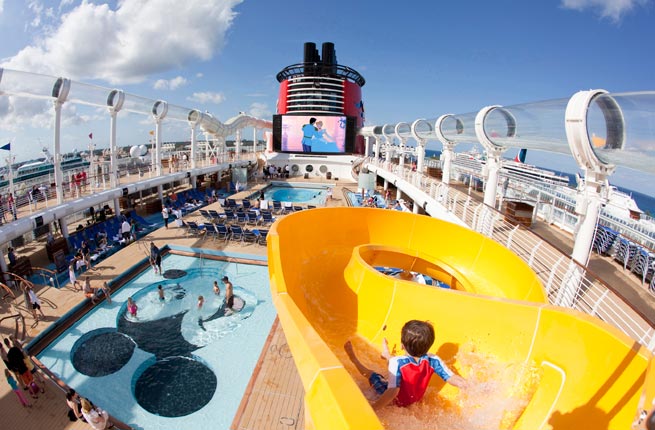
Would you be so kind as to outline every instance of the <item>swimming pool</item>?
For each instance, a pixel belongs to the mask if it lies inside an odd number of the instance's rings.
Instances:
[[[122,421],[142,430],[189,428],[229,429],[275,317],[275,310],[271,302],[267,267],[168,254],[163,261],[164,277],[156,275],[149,267],[112,295],[112,304],[103,302],[72,326],[38,355],[39,360],[66,383]],[[220,280],[226,274],[234,284],[234,292],[245,304],[241,311],[226,316],[222,305],[226,290]],[[132,297],[138,306],[137,317],[132,317],[126,309],[127,297]],[[212,292],[213,280],[218,280],[222,291],[218,297]],[[164,301],[159,300],[158,285],[164,289]],[[205,298],[203,306],[198,308],[198,298],[201,294]]]
[[[349,201],[351,206],[360,207],[365,206],[362,201],[362,197],[360,193],[350,191],[346,191],[346,196]],[[367,193],[367,197],[372,197],[374,200],[375,207],[382,208],[387,208],[387,203],[382,195],[375,193],[371,195]]]
[[[265,199],[283,202],[302,203],[313,205],[324,205],[327,195],[327,191],[332,186],[313,184],[293,183],[281,182],[272,182],[260,191],[252,194],[249,199],[257,199],[263,190]]]

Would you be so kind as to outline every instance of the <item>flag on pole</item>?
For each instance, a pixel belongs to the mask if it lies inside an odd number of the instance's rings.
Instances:
[[[88,135],[90,139],[93,139],[93,133],[91,133]]]
[[[11,149],[10,145],[12,144],[10,142],[5,145],[1,147],[0,148],[2,150],[6,150],[10,151]]]

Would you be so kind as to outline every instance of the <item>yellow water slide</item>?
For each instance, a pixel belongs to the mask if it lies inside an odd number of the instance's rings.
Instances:
[[[651,353],[616,329],[588,315],[547,304],[544,290],[535,273],[516,255],[485,236],[453,224],[425,216],[388,210],[359,208],[310,209],[284,217],[273,225],[268,236],[269,270],[274,303],[305,389],[306,425],[308,429],[355,429],[410,428],[409,420],[418,421],[413,428],[566,429],[630,429],[640,406],[651,404],[655,388],[645,383]],[[385,364],[378,354],[384,337],[399,354],[401,327],[410,319],[428,320],[434,325],[437,339],[431,351],[444,359],[452,369],[471,382],[471,389],[459,390],[433,377],[426,397],[418,404],[405,408],[390,406],[376,413],[369,405],[370,391],[343,351],[344,342],[350,339],[367,365],[384,374]],[[374,268],[383,266],[404,269],[429,276],[451,286],[445,289],[385,275]],[[487,415],[491,409],[498,413],[492,419]],[[401,425],[393,418],[400,413]]]

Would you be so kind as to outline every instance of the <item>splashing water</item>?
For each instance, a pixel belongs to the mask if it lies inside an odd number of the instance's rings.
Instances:
[[[478,352],[474,344],[463,344],[453,360],[447,363],[452,370],[466,378],[470,383],[470,388],[462,390],[445,383],[435,375],[425,396],[420,402],[404,408],[390,405],[379,410],[378,415],[386,429],[409,430],[498,430],[511,429],[518,419],[535,392],[541,376],[540,368],[533,363],[517,362],[502,362],[495,356]],[[364,341],[355,339],[352,344],[361,360],[374,370],[384,374],[386,365],[377,351]],[[366,381],[349,362],[347,356],[334,349],[342,360],[369,402],[377,397]]]

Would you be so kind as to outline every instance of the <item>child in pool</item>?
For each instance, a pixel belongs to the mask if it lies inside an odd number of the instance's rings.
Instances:
[[[201,309],[204,303],[204,298],[202,295],[198,297],[198,300],[197,305],[198,309]]]
[[[216,295],[220,295],[220,288],[218,284],[218,281],[214,281],[213,284],[213,290]]]
[[[165,300],[164,291],[162,285],[158,285],[158,294],[160,302]]]
[[[138,307],[134,301],[133,301],[132,297],[128,297],[127,309],[131,316],[135,318],[137,317],[137,313]]]

